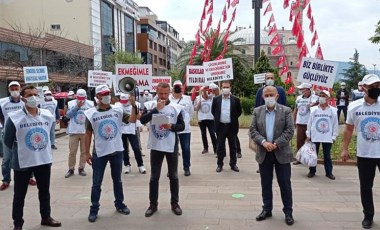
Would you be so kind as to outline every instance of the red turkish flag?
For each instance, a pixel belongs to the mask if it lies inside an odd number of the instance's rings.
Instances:
[[[273,14],[272,14],[267,25],[267,27],[269,27],[271,23],[275,21],[274,16]]]
[[[290,94],[294,94],[295,92],[295,88],[293,84],[287,91],[288,96]]]
[[[287,65],[284,65],[280,73],[280,77],[281,76],[285,74],[289,71],[289,69]]]
[[[292,32],[293,35],[296,36],[297,36],[299,32],[301,29],[297,19],[295,19],[293,23]]]
[[[226,29],[228,31],[229,31],[232,24],[233,20],[231,19]]]
[[[223,56],[221,54],[217,56],[214,60],[218,60],[223,59]]]
[[[209,0],[205,0],[205,2],[204,6],[208,6],[209,2]]]
[[[232,7],[235,7],[239,2],[239,0],[233,0],[231,4]]]
[[[269,29],[268,36],[269,36],[276,32],[277,32],[276,24],[274,23],[270,30]]]
[[[312,16],[310,23],[309,28],[312,33],[314,30],[314,24],[315,26],[314,22],[314,18]]]
[[[289,0],[284,0],[283,7],[285,10],[288,6],[289,8]]]
[[[230,7],[230,0],[226,0],[227,4],[227,9],[231,8]]]
[[[304,2],[303,7],[306,8],[306,7],[310,2],[310,0],[304,0]]]
[[[200,45],[200,31],[198,30],[195,36],[196,44],[195,42],[196,46],[198,46]]]
[[[211,26],[212,24],[212,15],[210,15],[208,22],[206,26],[206,28],[204,32],[207,32]]]
[[[229,34],[229,32],[228,29],[223,38],[223,42],[226,44],[228,40]]]
[[[298,11],[298,12],[295,19],[299,22],[301,17],[301,11]]]
[[[231,21],[234,21],[235,20],[236,12],[236,8],[235,8],[232,14]]]
[[[289,84],[292,83],[292,76],[287,74],[288,75],[284,82],[285,84]]]
[[[302,57],[306,57],[307,53],[308,55],[308,50],[306,44],[307,43],[303,43],[301,50],[299,54],[299,58],[300,62],[302,59]]]
[[[192,65],[193,63],[193,58],[191,57],[189,61],[189,65]]]
[[[324,60],[323,54],[320,46],[320,43],[319,43],[317,48],[315,56],[317,59]]]
[[[223,23],[225,23],[227,19],[227,12],[226,5],[223,9],[222,13],[223,19]]]
[[[203,34],[204,33],[203,28],[203,21],[202,19],[199,23],[199,31]]]
[[[303,30],[299,30],[297,38],[297,48],[301,48],[304,42],[304,37],[302,31]]]
[[[318,40],[318,37],[316,29],[315,31],[311,41],[311,46],[312,48],[315,44],[315,41]]]
[[[283,52],[283,47],[280,43],[276,48],[272,50],[272,55],[276,55],[280,53],[281,52]]]
[[[294,9],[292,7],[290,10],[289,21],[292,22],[293,20],[294,13]]]
[[[219,36],[220,30],[220,28],[221,20],[219,20],[216,30],[214,34],[214,38],[218,36]]]
[[[300,5],[300,1],[298,0],[296,0],[294,4],[292,4],[292,8],[295,9],[299,7]]]
[[[207,12],[207,14],[212,14],[213,12],[213,3],[211,0],[210,6]]]
[[[266,8],[263,15],[266,15],[266,13],[272,11],[272,8],[271,3],[269,3]]]
[[[278,45],[280,40],[280,38],[278,34],[276,34],[272,39],[270,42],[270,45]]]
[[[307,14],[306,14],[309,19],[311,19],[312,15],[311,17],[312,13],[311,5],[309,5],[307,12]]]
[[[276,64],[276,66],[279,66],[286,61],[284,60],[286,59],[284,55],[280,56]]]
[[[194,45],[191,53],[191,55],[193,58],[196,54],[197,48],[196,50],[196,45]]]
[[[203,10],[202,14],[201,19],[202,20],[206,19],[206,7],[204,7]]]

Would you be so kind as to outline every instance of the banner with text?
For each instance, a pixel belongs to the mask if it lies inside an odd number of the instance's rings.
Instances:
[[[171,86],[172,79],[171,76],[153,76],[152,79],[152,86],[150,90],[150,92],[156,92],[157,87],[159,83],[163,82],[167,83]]]
[[[297,81],[302,82],[309,83],[313,85],[321,86],[325,87],[332,88],[336,77],[339,64],[336,62],[317,59],[304,57],[302,60],[300,69],[297,77]]]
[[[205,77],[204,68],[203,66],[199,66],[187,65],[186,68],[186,82],[187,86],[198,86],[207,85],[209,84],[205,82]]]
[[[265,73],[262,73],[258,74],[254,74],[254,84],[264,84],[265,82]]]
[[[112,88],[113,78],[112,72],[101,71],[95,70],[88,70],[88,87],[97,87],[98,85],[102,85],[106,84],[109,88]]]
[[[49,82],[47,66],[34,66],[30,67],[23,67],[24,76],[24,80],[26,84],[44,82]]]
[[[114,82],[114,85],[115,95],[120,95],[121,92],[119,88],[119,82],[124,79],[124,78],[129,77],[134,79],[137,87],[141,90],[151,90],[152,86],[152,65],[140,64],[116,64],[116,74]]]
[[[227,80],[232,80],[233,78],[233,68],[232,61],[231,57],[226,59],[222,59],[208,62],[204,62],[203,65],[205,69],[205,82],[217,82]]]

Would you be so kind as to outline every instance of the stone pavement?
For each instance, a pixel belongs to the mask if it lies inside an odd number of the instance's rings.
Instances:
[[[132,174],[122,174],[125,201],[131,210],[131,214],[127,217],[116,212],[113,205],[113,190],[109,167],[106,170],[101,198],[101,206],[98,220],[94,223],[88,223],[87,216],[89,211],[92,167],[86,167],[88,176],[84,177],[76,175],[68,179],[64,178],[67,168],[68,136],[60,137],[57,144],[58,150],[54,152],[54,163],[52,168],[51,191],[52,216],[58,220],[62,221],[63,226],[59,229],[79,230],[84,229],[126,229],[167,230],[171,229],[196,230],[211,230],[280,229],[289,228],[302,230],[307,229],[361,229],[362,216],[357,171],[355,166],[334,166],[334,173],[337,179],[332,181],[325,177],[323,166],[318,166],[317,176],[311,179],[306,177],[308,169],[302,165],[292,166],[292,177],[295,224],[291,227],[285,225],[279,188],[274,180],[274,204],[273,217],[261,222],[256,222],[255,217],[261,210],[261,191],[259,174],[256,173],[257,165],[254,159],[254,154],[248,147],[247,129],[242,129],[239,134],[243,150],[243,158],[238,159],[239,173],[230,170],[228,166],[228,158],[225,159],[225,169],[220,173],[216,173],[216,160],[213,153],[201,154],[202,148],[200,133],[198,127],[192,127],[192,164],[190,177],[184,177],[182,169],[182,160],[179,160],[180,198],[180,204],[183,210],[183,216],[175,216],[170,209],[170,200],[169,181],[166,175],[166,164],[164,164],[160,183],[159,210],[151,218],[145,218],[144,213],[149,204],[148,195],[149,172],[150,168],[148,150],[145,149],[147,137],[146,128],[142,134],[145,155],[144,159],[148,174],[139,174],[134,158],[131,159],[132,167]],[[37,187],[29,187],[24,210],[24,229],[49,229],[40,225],[39,207]],[[13,182],[10,188],[0,192],[0,229],[12,229],[11,211],[13,191]],[[380,200],[379,175],[375,181],[374,196],[376,209],[380,211]],[[380,229],[380,217],[376,215],[374,229]]]

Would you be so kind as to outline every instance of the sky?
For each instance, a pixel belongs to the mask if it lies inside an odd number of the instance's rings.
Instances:
[[[325,60],[349,62],[357,48],[359,55],[359,62],[365,65],[370,72],[374,70],[374,64],[376,70],[380,70],[380,44],[374,45],[367,39],[374,35],[375,26],[380,19],[380,0],[310,0],[310,2],[317,32]],[[147,6],[157,15],[159,20],[165,20],[177,30],[185,41],[193,40],[202,14],[203,7],[205,0],[133,0],[140,6]],[[277,28],[291,29],[293,24],[289,20],[289,8],[283,10],[283,0],[271,0],[263,4],[263,8],[261,11],[261,27],[263,30],[269,20],[271,14],[273,12]],[[237,6],[235,21],[230,28],[254,26],[254,12],[252,8],[252,0],[240,0]],[[223,7],[225,6],[226,0],[214,0],[213,27],[215,28],[221,16]],[[310,43],[312,35],[309,29],[309,20],[306,16],[306,9],[304,15],[304,27],[305,39],[310,51],[310,56],[314,57],[316,47],[310,49]],[[264,10],[270,1],[272,5],[272,11],[263,16]],[[222,29],[228,26],[222,24]],[[203,24],[204,29],[207,21]],[[229,17],[232,11],[228,12]],[[228,24],[229,20],[224,24]]]

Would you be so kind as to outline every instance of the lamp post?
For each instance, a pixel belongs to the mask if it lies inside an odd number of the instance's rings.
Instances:
[[[254,26],[254,63],[256,64],[260,56],[260,10],[262,7],[262,0],[252,0],[252,9],[254,9],[254,21],[255,19]]]

